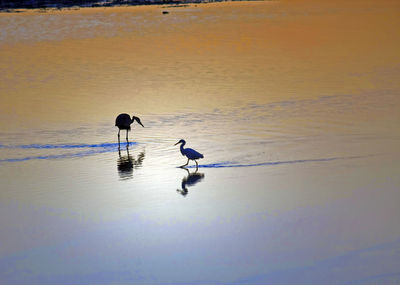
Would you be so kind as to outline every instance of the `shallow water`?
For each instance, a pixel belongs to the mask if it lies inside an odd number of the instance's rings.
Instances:
[[[396,284],[400,279],[400,223],[398,218],[400,138],[400,70],[399,3],[391,1],[338,1],[322,4],[316,1],[286,2],[205,3],[186,7],[126,7],[0,14],[0,227],[0,279],[2,284],[348,284]],[[134,124],[126,144],[124,131],[119,146],[113,120],[121,112],[138,115],[146,128]],[[197,171],[193,162],[186,170],[178,167],[186,162],[175,143],[183,137],[189,146],[204,154]]]

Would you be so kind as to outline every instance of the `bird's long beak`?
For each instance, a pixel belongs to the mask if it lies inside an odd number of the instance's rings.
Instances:
[[[180,143],[181,142],[178,142],[173,145],[176,145]]]
[[[141,122],[138,122],[143,128],[144,126]]]

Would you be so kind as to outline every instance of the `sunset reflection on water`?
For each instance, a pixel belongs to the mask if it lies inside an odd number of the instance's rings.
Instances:
[[[366,282],[390,283],[398,281],[400,225],[398,219],[399,184],[400,66],[399,1],[344,1],[278,1],[195,4],[183,7],[158,6],[93,8],[0,14],[0,224],[1,228],[0,279],[4,284],[109,284],[115,282],[130,284],[240,284],[323,284],[329,278],[331,284]],[[120,112],[139,116],[145,126],[132,125],[129,144],[118,142],[115,118]],[[178,168],[187,161],[173,144],[185,138],[187,145],[205,154],[196,172],[194,161],[186,171]]]

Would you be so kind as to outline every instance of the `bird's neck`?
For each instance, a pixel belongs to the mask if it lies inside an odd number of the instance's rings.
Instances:
[[[182,154],[183,156],[184,154],[184,148],[185,142],[183,144],[182,142],[180,146],[180,150]]]

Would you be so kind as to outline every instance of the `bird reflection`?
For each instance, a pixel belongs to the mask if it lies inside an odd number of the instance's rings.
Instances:
[[[140,168],[142,164],[145,157],[145,152],[143,151],[138,154],[135,160],[129,153],[129,144],[127,144],[126,147],[126,151],[127,155],[121,155],[121,150],[119,146],[118,150],[119,156],[117,163],[118,171],[119,175],[122,180],[131,179],[133,176],[133,170],[137,168]]]
[[[181,194],[181,195],[185,197],[188,193],[188,189],[185,187],[189,186],[192,186],[204,179],[205,174],[197,172],[198,170],[197,168],[196,171],[192,173],[190,173],[188,169],[184,168],[187,172],[189,174],[182,179],[181,188],[183,189],[177,189],[177,192]]]

